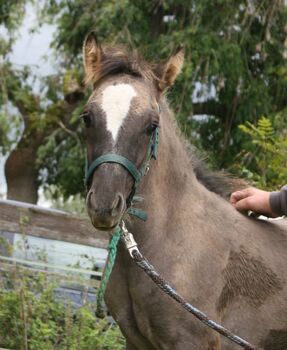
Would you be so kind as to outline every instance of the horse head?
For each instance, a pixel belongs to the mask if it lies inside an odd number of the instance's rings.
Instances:
[[[117,47],[101,46],[97,40],[95,33],[91,32],[84,41],[84,62],[86,83],[92,86],[93,90],[84,108],[82,116],[86,128],[87,148],[87,174],[86,178],[87,192],[86,202],[89,215],[94,226],[101,230],[111,230],[118,224],[130,203],[131,198],[135,191],[135,184],[144,170],[145,162],[148,157],[152,156],[150,146],[154,142],[155,132],[160,124],[160,101],[163,91],[172,84],[181,69],[183,61],[183,52],[181,48],[165,62],[153,66],[146,63],[134,52],[128,52],[125,48]]]

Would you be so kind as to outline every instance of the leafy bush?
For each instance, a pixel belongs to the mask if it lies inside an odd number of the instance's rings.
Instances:
[[[16,350],[101,350],[108,349],[119,350],[124,348],[124,340],[118,328],[114,325],[109,324],[107,319],[99,320],[94,316],[93,305],[86,302],[81,308],[77,309],[69,302],[62,302],[55,300],[55,296],[54,291],[57,285],[55,281],[48,279],[44,273],[31,276],[31,272],[20,271],[16,268],[11,272],[5,272],[0,279],[0,347]]]
[[[274,120],[262,116],[256,124],[247,123],[239,126],[239,127],[244,134],[249,136],[249,140],[243,145],[243,150],[238,157],[239,160],[238,165],[241,170],[241,174],[251,180],[256,186],[267,189],[272,190],[279,188],[285,184],[287,180],[287,140],[286,129],[282,122],[286,116],[286,115],[275,116]]]

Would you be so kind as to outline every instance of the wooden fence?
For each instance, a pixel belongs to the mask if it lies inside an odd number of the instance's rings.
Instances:
[[[26,203],[8,200],[0,200],[0,232],[18,233],[47,239],[63,241],[90,246],[97,248],[107,248],[109,237],[107,232],[98,231],[93,227],[88,218],[83,217],[58,210],[53,209],[49,209]],[[73,273],[92,276],[99,278],[101,276],[101,272],[78,268],[74,268],[56,265],[43,262],[20,259],[13,257],[0,255],[0,270],[8,271],[12,268],[11,264],[28,268],[31,272],[44,271],[48,274],[54,273],[51,270],[57,270],[57,275],[64,275],[67,273]]]
[[[10,200],[0,200],[0,230],[15,233],[22,233],[38,237],[69,242],[91,246],[99,248],[107,248],[109,236],[107,232],[98,231],[93,227],[88,218],[86,218],[68,213],[63,211],[48,209],[34,205]]]
[[[31,236],[67,242],[100,248],[107,248],[109,239],[109,236],[107,232],[98,231],[93,227],[88,218],[83,217],[58,210],[48,209],[34,205],[15,201],[0,199],[0,232],[9,235],[18,233]],[[99,280],[101,276],[102,272],[79,268],[73,268],[66,266],[60,266],[44,262],[16,258],[12,256],[5,256],[0,254],[0,275],[6,275],[7,272],[15,273],[16,269],[22,276],[23,272],[33,275],[39,273],[45,273],[49,275],[53,275],[55,279],[59,279],[64,288],[70,289],[74,287],[77,291],[77,286],[81,285],[81,281],[76,277],[86,275],[90,276],[84,282],[86,288],[94,290],[99,287]],[[5,349],[0,347],[0,350],[13,350],[11,349]],[[65,285],[66,280],[68,284]]]

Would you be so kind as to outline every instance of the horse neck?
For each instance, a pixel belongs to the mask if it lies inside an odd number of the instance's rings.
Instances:
[[[144,223],[137,219],[132,219],[130,228],[140,249],[146,256],[151,258],[154,264],[161,267],[161,271],[165,271],[168,266],[162,257],[168,256],[170,261],[177,256],[180,247],[180,251],[190,258],[199,252],[204,252],[208,255],[213,255],[212,244],[205,245],[207,241],[213,242],[216,236],[216,245],[220,247],[219,252],[230,248],[226,244],[230,239],[224,240],[230,234],[225,229],[218,238],[218,230],[230,224],[235,220],[235,212],[228,202],[216,194],[210,191],[197,180],[186,145],[170,115],[166,112],[161,124],[159,135],[158,160],[151,162],[149,173],[144,177],[138,192],[144,199],[141,208],[148,213],[148,220]],[[222,218],[224,213],[224,221]]]
[[[186,144],[182,136],[181,136],[175,121],[166,103],[164,104],[163,113],[163,119],[162,117],[159,138],[159,150],[158,159],[150,166],[153,168],[151,178],[147,182],[156,182],[159,189],[162,186],[171,190],[180,188],[184,185],[188,184],[197,187],[198,183],[192,165],[190,157],[187,150]]]
[[[201,191],[205,192],[201,185],[196,178],[185,143],[179,132],[167,106],[162,109],[163,116],[161,123],[159,134],[158,157],[157,161],[152,161],[150,165],[150,170],[148,174],[144,179],[139,192],[144,196],[144,206],[147,210],[152,219],[147,220],[153,222],[154,220],[158,221],[166,215],[167,203],[173,211],[181,210],[186,204],[196,200],[201,196]],[[154,219],[154,213],[157,213]]]

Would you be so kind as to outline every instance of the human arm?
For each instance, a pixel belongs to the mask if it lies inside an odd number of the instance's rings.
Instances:
[[[230,198],[230,202],[237,210],[241,211],[245,211],[250,210],[257,214],[261,214],[265,215],[269,217],[276,217],[284,215],[287,215],[287,186],[284,186],[281,191],[274,192],[270,192],[257,189],[252,187],[248,188],[232,193]]]
[[[280,191],[272,192],[270,194],[270,204],[274,213],[276,213],[278,216],[287,215],[287,186],[284,186]]]

